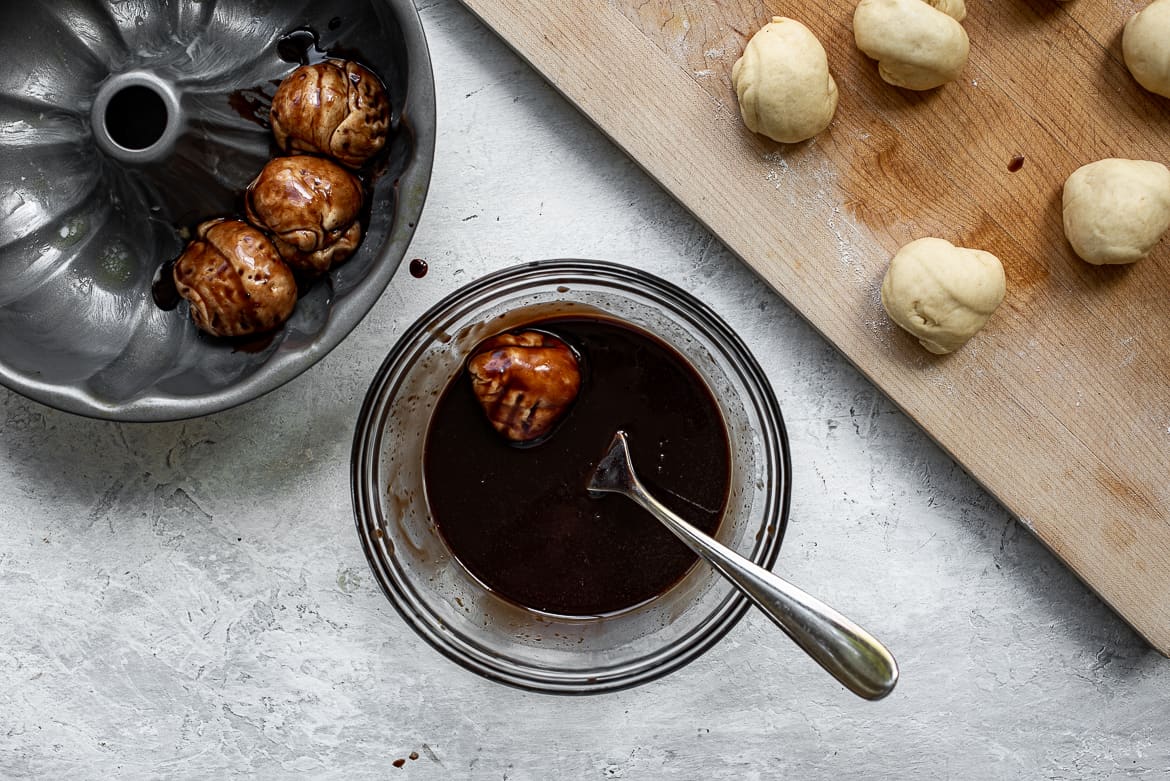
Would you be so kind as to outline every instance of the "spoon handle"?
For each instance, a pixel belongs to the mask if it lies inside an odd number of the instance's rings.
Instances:
[[[889,651],[869,633],[821,601],[733,551],[689,524],[648,493],[636,478],[624,488],[627,495],[665,524],[674,534],[727,578],[793,640],[829,673],[855,694],[870,700],[880,699],[892,690],[898,678],[897,664]]]

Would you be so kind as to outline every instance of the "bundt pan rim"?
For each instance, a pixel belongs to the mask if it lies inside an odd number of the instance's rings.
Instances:
[[[276,348],[255,370],[223,387],[188,395],[160,390],[156,384],[165,384],[166,377],[126,401],[104,399],[84,382],[49,382],[37,377],[38,371],[14,367],[0,355],[0,384],[20,395],[59,410],[91,418],[131,422],[159,422],[189,419],[228,410],[276,390],[312,367],[349,335],[381,297],[405,256],[421,216],[432,173],[436,130],[435,88],[429,50],[417,8],[411,0],[368,0],[369,7],[380,7],[394,18],[405,50],[401,60],[406,64],[405,87],[398,132],[410,135],[405,167],[395,180],[393,212],[381,217],[390,221],[383,244],[375,250],[364,278],[340,295],[331,294],[326,321],[306,342]]]

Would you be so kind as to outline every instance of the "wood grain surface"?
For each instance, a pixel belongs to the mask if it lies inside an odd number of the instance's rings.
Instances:
[[[1141,90],[1122,64],[1120,37],[1125,20],[1142,6],[1122,0],[1033,0],[969,5],[970,60],[958,82],[920,94],[888,86],[853,44],[850,0],[799,3],[675,0],[546,3],[530,0],[463,1],[793,305],[1163,654],[1170,647],[1170,239],[1134,267],[1097,268],[1078,260],[1062,237],[1060,191],[1067,175],[1084,163],[1109,156],[1170,161],[1170,101]],[[932,357],[886,319],[877,290],[889,259],[900,245],[928,234],[992,252],[1004,262],[1009,284],[1006,300],[983,331],[952,357]],[[775,14],[804,22],[823,43],[840,90],[840,104],[830,129],[811,141],[785,146],[749,133],[741,124],[729,73],[750,35]],[[1019,171],[1007,169],[1017,155],[1025,159]]]

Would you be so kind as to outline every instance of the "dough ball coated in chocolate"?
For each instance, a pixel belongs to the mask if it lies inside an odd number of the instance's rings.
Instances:
[[[376,75],[356,62],[329,59],[316,64],[300,66],[282,81],[274,96],[270,114],[270,120],[277,145],[287,153],[305,152],[326,155],[351,168],[359,168],[382,149],[388,137],[390,121],[390,102],[384,87]]]
[[[360,244],[362,229],[359,219],[363,198],[360,182],[352,173],[327,159],[303,155],[272,159],[248,187],[245,200],[247,217],[253,224],[270,233],[278,253],[292,268],[314,273],[322,273],[351,256]]]
[[[473,390],[493,427],[512,443],[531,443],[548,435],[569,410],[576,398],[581,384],[581,372],[576,355],[566,343],[550,334],[536,330],[502,334],[490,338],[479,345],[467,362]]]
[[[273,330],[285,322],[295,307],[297,292],[295,279],[268,237],[254,227],[240,220],[217,219],[200,224],[194,238],[175,262],[173,273],[177,292],[190,303],[191,317],[200,329],[215,336],[232,337],[244,336]]]

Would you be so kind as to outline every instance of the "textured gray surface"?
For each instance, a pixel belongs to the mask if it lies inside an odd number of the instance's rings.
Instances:
[[[423,7],[438,79],[440,135],[433,190],[410,256],[428,259],[432,272],[418,281],[403,268],[369,318],[331,355],[293,383],[243,408],[180,424],[122,425],[75,418],[0,390],[0,778],[219,777],[227,774],[337,778],[920,778],[1162,778],[1170,774],[1170,663],[1153,652],[828,345],[544,83],[452,0]],[[646,267],[700,295],[738,328],[769,372],[787,417],[795,470],[792,520],[777,569],[874,630],[898,655],[904,678],[891,698],[872,705],[848,695],[755,614],[694,665],[647,687],[595,698],[563,699],[517,692],[481,680],[444,660],[407,630],[371,580],[352,528],[347,474],[351,431],[366,385],[398,332],[441,295],[480,273],[526,259],[567,255],[602,257]]]

